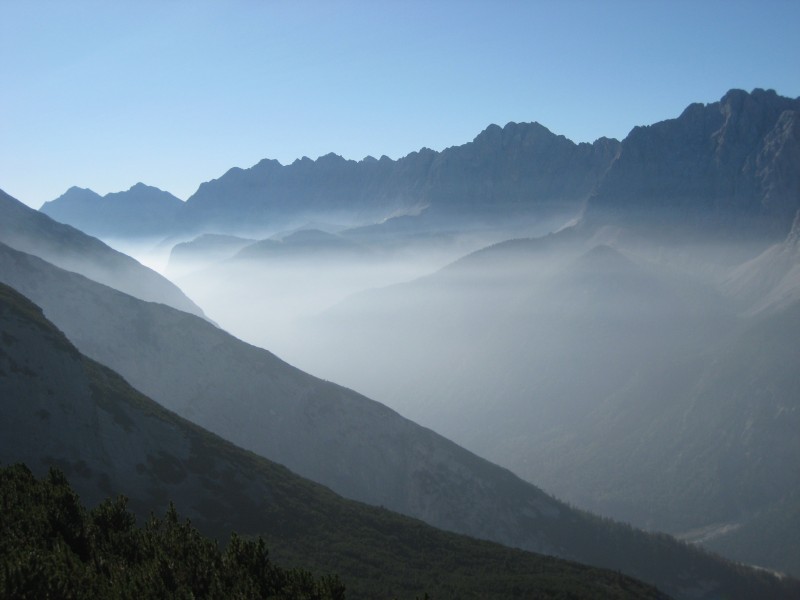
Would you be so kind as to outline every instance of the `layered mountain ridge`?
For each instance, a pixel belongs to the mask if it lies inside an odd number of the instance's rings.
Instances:
[[[765,585],[749,579],[747,572],[663,536],[647,535],[625,526],[603,521],[564,505],[511,474],[354,392],[316,379],[290,367],[266,351],[242,343],[202,320],[158,304],[142,302],[1,245],[3,280],[41,302],[48,317],[54,319],[83,351],[122,371],[126,379],[155,396],[162,404],[259,454],[278,461],[351,497],[393,508],[443,528],[523,548],[543,550],[591,564],[616,568],[653,583],[679,598],[748,597],[749,590]],[[162,465],[168,478],[174,469],[169,462]]]
[[[469,143],[438,152],[425,148],[394,161],[387,157],[350,161],[332,153],[313,160],[305,157],[285,166],[274,160],[264,159],[249,169],[233,168],[220,177],[202,184],[171,221],[175,233],[230,233],[246,235],[289,228],[314,219],[328,219],[352,225],[368,224],[399,215],[416,215],[424,211],[444,220],[466,210],[484,218],[507,219],[517,213],[540,212],[544,214],[576,212],[615,158],[620,142],[603,137],[592,144],[576,144],[536,123],[508,123],[504,128],[492,124]],[[125,233],[122,212],[93,215],[94,222],[87,220],[75,194],[67,194],[42,206],[41,211],[98,235],[116,236]],[[106,196],[103,206],[112,209]],[[133,189],[119,195],[131,195]]]
[[[126,494],[129,507],[141,517],[164,512],[172,501],[183,507],[196,525],[209,534],[226,539],[234,529],[240,534],[265,536],[272,557],[294,565],[302,564],[324,572],[340,572],[347,579],[348,598],[416,597],[426,591],[445,597],[477,594],[486,598],[512,598],[521,593],[543,598],[559,598],[564,592],[575,598],[667,598],[663,594],[628,577],[439,531],[414,520],[346,500],[270,461],[252,455],[174,415],[133,389],[116,373],[85,357],[44,316],[39,308],[10,288],[0,283],[0,398],[0,461],[11,463],[22,461],[38,474],[55,465],[66,472],[85,501],[92,505],[109,496]],[[4,562],[11,557],[2,552],[5,569],[0,576],[5,591],[24,584],[24,561]],[[794,583],[786,585],[771,577],[742,574],[741,584],[788,595]],[[62,505],[56,529],[70,539],[71,512]],[[412,554],[415,561],[402,560]]]
[[[798,479],[796,342],[800,278],[798,246],[800,213],[800,101],[761,89],[729,91],[718,102],[691,105],[676,118],[634,129],[625,139],[577,145],[535,123],[489,127],[468,144],[437,152],[425,148],[402,159],[348,161],[333,154],[284,166],[266,159],[250,169],[234,169],[201,187],[170,222],[169,244],[211,231],[174,251],[175,270],[195,273],[180,282],[228,330],[278,353],[303,368],[358,389],[582,506],[647,527],[670,531],[759,566],[798,574]],[[366,398],[291,370],[280,360],[164,307],[133,302],[2,246],[0,273],[34,298],[84,352],[114,368],[155,399],[243,445],[349,494],[421,517],[439,526],[594,562],[555,526],[572,513],[539,490],[533,495],[509,474],[492,489],[492,464],[452,461],[454,449],[413,435],[395,412],[367,409]],[[269,321],[289,321],[279,309],[282,294],[297,306],[305,297],[347,287],[351,269],[386,271],[397,248],[423,252],[465,233],[492,227],[504,240],[522,235],[532,222],[552,235],[491,245],[421,279],[352,297],[303,324],[277,329]],[[334,223],[308,232],[311,222]],[[230,406],[241,408],[246,416],[231,416]],[[492,505],[494,522],[482,518]]]
[[[297,226],[309,220],[325,219],[351,226],[370,224],[401,215],[417,216],[442,224],[467,216],[474,220],[502,222],[520,218],[543,219],[556,215],[565,220],[576,215],[588,199],[583,221],[593,226],[603,221],[639,221],[705,231],[768,236],[775,240],[787,234],[797,208],[800,182],[796,167],[800,154],[800,99],[783,98],[772,90],[755,89],[751,93],[732,89],[716,103],[689,105],[679,117],[647,126],[635,127],[622,142],[602,137],[591,144],[576,144],[536,123],[509,123],[502,128],[491,124],[471,142],[438,152],[425,148],[396,160],[367,158],[356,162],[331,153],[314,160],[303,157],[286,166],[268,158],[247,169],[234,167],[220,177],[202,184],[182,206],[165,202],[159,211],[176,211],[149,230],[151,235],[163,233],[164,224],[169,222],[172,233],[189,236],[207,232],[253,236]],[[41,207],[44,212],[99,235],[117,236],[130,227],[120,213],[97,215],[98,221],[87,222],[82,204],[66,195]]]
[[[101,241],[77,229],[54,220],[38,211],[32,209],[0,190],[0,240],[11,247],[40,257],[67,270],[73,271],[147,301],[160,302],[197,315],[203,315],[203,311],[170,281],[126,255],[111,248]]]

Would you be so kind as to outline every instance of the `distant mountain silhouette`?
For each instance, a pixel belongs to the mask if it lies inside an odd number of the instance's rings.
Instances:
[[[589,225],[612,223],[644,226],[653,234],[668,239],[676,235],[709,236],[723,233],[728,235],[765,236],[778,240],[788,233],[800,202],[800,100],[781,97],[771,90],[756,89],[751,93],[732,89],[714,104],[690,104],[679,117],[647,126],[634,128],[621,144],[619,155],[588,202],[584,222]]]
[[[244,247],[232,258],[236,260],[256,260],[260,261],[274,259],[280,260],[303,259],[311,259],[315,261],[344,260],[367,257],[369,253],[368,249],[350,240],[334,234],[312,229],[297,231],[279,240],[268,239],[257,242]]]
[[[141,183],[138,183],[126,191],[106,194],[102,197],[91,190],[73,187],[56,199],[45,203],[39,210],[55,220],[75,227],[92,236],[112,238],[153,237],[165,235],[174,227],[174,221],[183,205],[182,201],[169,193]]]
[[[183,223],[196,229],[216,227],[231,231],[278,222],[288,226],[322,216],[338,217],[346,221],[373,222],[397,214],[416,214],[425,209],[444,218],[464,214],[505,219],[518,211],[569,212],[588,196],[615,156],[619,145],[616,140],[601,139],[593,144],[576,144],[536,123],[509,123],[503,129],[493,124],[469,143],[439,152],[424,148],[394,162],[386,157],[355,162],[330,153],[314,161],[304,158],[284,167],[276,161],[264,160],[249,169],[232,169],[220,178],[203,184],[187,202],[182,217]]]
[[[158,302],[198,315],[203,315],[202,310],[181,292],[176,286],[160,275],[126,255],[112,249],[102,242],[70,226],[62,224],[31,208],[0,190],[0,242],[19,250],[38,256],[62,268],[79,273],[89,278],[147,301]]]
[[[604,137],[591,144],[576,144],[536,123],[512,123],[489,126],[471,142],[438,152],[425,148],[397,160],[366,158],[359,162],[330,153],[314,161],[305,157],[285,166],[266,158],[249,169],[233,168],[220,177],[202,184],[184,205],[163,201],[157,210],[132,201],[145,191],[154,196],[153,188],[138,187],[103,199],[75,188],[42,209],[50,214],[108,236],[166,234],[165,226],[180,234],[224,233],[257,237],[319,219],[347,225],[369,225],[406,214],[422,229],[477,226],[488,221],[512,226],[520,217],[537,220],[574,217],[591,195],[582,222],[591,228],[610,223],[643,226],[666,235],[720,234],[758,236],[777,241],[787,234],[799,205],[800,176],[796,167],[800,158],[800,99],[783,98],[771,90],[754,89],[751,93],[732,89],[716,103],[689,105],[679,117],[647,126],[635,127],[622,143]],[[87,214],[88,205],[99,209]]]
[[[750,598],[753,593],[780,597],[778,579],[728,564],[663,536],[648,535],[591,516],[564,505],[506,471],[462,449],[434,433],[353,392],[302,373],[263,350],[244,344],[197,317],[155,304],[145,303],[0,245],[0,272],[7,283],[40,301],[45,311],[85,353],[118,369],[127,380],[177,412],[263,456],[278,461],[350,497],[392,508],[444,528],[528,549],[537,549],[599,566],[606,565],[654,582],[676,598]],[[165,456],[165,477],[182,472]]]
[[[258,240],[219,234],[203,234],[189,241],[176,244],[171,250],[167,267],[167,271],[170,276],[181,276],[202,268],[232,257],[241,249],[256,242]]]
[[[346,224],[371,224],[397,215],[416,215],[423,211],[440,226],[446,226],[448,219],[463,218],[511,222],[519,214],[568,217],[575,214],[615,158],[620,142],[602,137],[593,144],[576,144],[536,123],[508,123],[504,128],[492,124],[469,143],[438,152],[425,148],[397,160],[366,158],[360,161],[347,160],[332,153],[313,160],[304,157],[284,166],[274,160],[263,160],[249,169],[233,168],[220,177],[202,184],[183,206],[164,199],[170,195],[139,184],[130,190],[101,198],[91,191],[71,188],[65,195],[41,207],[47,214],[96,234],[111,237],[166,235],[165,227],[182,234],[219,233],[261,237],[265,231],[273,232],[320,220]]]
[[[54,465],[65,472],[84,501],[92,505],[105,498],[125,494],[130,508],[141,518],[164,513],[172,500],[196,527],[225,541],[232,531],[266,538],[271,559],[342,575],[347,585],[347,598],[403,597],[412,598],[426,592],[442,597],[509,598],[523,596],[541,598],[595,598],[609,594],[622,599],[667,599],[655,589],[615,572],[604,571],[435,530],[415,520],[344,499],[274,463],[243,450],[176,416],[129,386],[118,374],[84,356],[43,315],[39,308],[7,286],[0,284],[0,442],[0,460],[5,464],[23,462],[40,475]],[[788,597],[795,584],[740,571],[741,582],[776,598]],[[6,577],[20,573],[19,566],[6,564]],[[58,524],[74,523],[66,512]]]

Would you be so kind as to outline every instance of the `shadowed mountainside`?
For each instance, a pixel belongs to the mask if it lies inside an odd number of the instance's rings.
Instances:
[[[395,509],[440,527],[528,549],[538,549],[598,566],[607,566],[649,580],[678,598],[751,597],[747,592],[766,574],[757,576],[663,536],[645,534],[572,509],[512,475],[380,405],[346,389],[315,379],[287,365],[267,352],[247,345],[198,318],[163,306],[140,301],[5,247],[0,270],[5,281],[41,302],[47,315],[87,354],[120,370],[129,381],[168,407],[259,454],[275,460],[350,497]]]
[[[355,162],[331,153],[314,160],[305,157],[285,166],[274,160],[263,160],[249,169],[233,168],[219,178],[203,183],[182,207],[162,198],[153,213],[158,219],[145,214],[143,191],[154,197],[156,188],[138,188],[101,198],[89,190],[73,189],[42,207],[43,211],[63,221],[109,237],[166,235],[165,226],[182,235],[210,232],[262,237],[266,233],[299,226],[309,221],[328,220],[354,226],[375,223],[394,216],[426,213],[426,220],[445,227],[449,220],[467,215],[469,221],[493,220],[511,222],[521,214],[533,214],[536,218],[573,216],[615,158],[620,142],[602,137],[593,144],[576,144],[536,123],[509,123],[503,128],[493,124],[468,143],[438,152],[425,148],[397,160],[368,158]]]
[[[773,281],[752,284],[746,305],[739,296],[722,294],[709,282],[626,250],[593,244],[574,229],[547,237],[502,243],[469,256],[432,275],[410,283],[359,294],[306,324],[296,337],[312,341],[309,349],[296,345],[291,358],[305,368],[360,390],[577,505],[641,526],[679,533],[728,526],[744,527],[767,513],[774,514],[800,486],[799,410],[800,386],[796,365],[798,330],[797,302],[777,304],[755,315],[741,315],[737,310],[775,297]],[[796,544],[787,536],[782,560],[770,562],[778,553],[769,543],[748,548],[748,560],[763,566],[800,572],[800,564],[785,565]],[[797,259],[792,236],[761,257],[776,259],[776,278],[785,290]]]
[[[24,252],[38,256],[62,268],[73,271],[147,301],[160,302],[202,317],[203,311],[181,292],[179,288],[160,275],[126,255],[114,250],[99,240],[72,227],[55,221],[38,211],[32,209],[0,190],[0,242]]]
[[[43,315],[40,309],[12,289],[0,284],[0,414],[0,460],[7,463],[23,461],[39,474],[56,465],[67,473],[84,500],[93,505],[109,495],[126,494],[130,508],[141,517],[166,511],[169,500],[175,501],[201,530],[224,539],[233,531],[264,536],[275,559],[289,565],[302,565],[324,573],[338,572],[347,580],[348,598],[414,597],[426,591],[440,597],[512,598],[521,595],[548,598],[665,598],[660,592],[622,575],[438,531],[415,520],[340,498],[324,487],[300,478],[283,467],[242,450],[171,413],[130,387],[119,375],[82,355]],[[791,585],[741,572],[745,584],[782,594],[791,591]],[[60,503],[64,534],[70,541],[82,535],[69,529],[70,502]],[[4,576],[21,575],[17,562],[3,570]],[[178,531],[172,543],[181,543]]]
[[[618,157],[589,201],[583,222],[587,226],[612,223],[644,227],[651,234],[665,240],[681,241],[686,237],[710,237],[719,234],[752,237],[765,236],[777,241],[786,236],[800,205],[800,99],[783,98],[770,90],[757,89],[750,93],[732,89],[716,103],[689,105],[679,117],[647,126],[634,128],[622,143]]]

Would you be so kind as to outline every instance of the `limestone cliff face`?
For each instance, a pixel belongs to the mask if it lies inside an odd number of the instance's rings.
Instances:
[[[778,239],[785,236],[800,202],[800,99],[783,98],[770,89],[751,91],[731,90],[715,103],[689,105],[678,118],[634,128],[622,143],[604,137],[591,144],[576,144],[536,123],[509,123],[503,127],[491,125],[470,142],[438,152],[425,148],[394,161],[385,156],[353,161],[331,153],[314,160],[304,157],[288,165],[265,159],[248,169],[233,168],[220,177],[202,184],[184,205],[164,192],[143,185],[102,198],[86,190],[73,190],[41,209],[59,219],[102,235],[141,235],[192,234],[208,232],[252,235],[300,226],[310,220],[328,219],[350,225],[373,223],[395,216],[425,214],[451,223],[454,217],[476,220],[512,218],[519,214],[575,213],[591,195],[583,223],[593,226],[609,220],[707,232],[746,233]]]
[[[184,225],[200,229],[212,227],[228,230],[268,223],[288,223],[321,215],[343,215],[366,222],[378,220],[397,214],[415,214],[422,210],[445,214],[455,213],[502,216],[509,211],[533,211],[558,205],[570,210],[588,196],[616,156],[619,146],[619,141],[603,138],[592,144],[576,144],[536,123],[509,123],[504,128],[492,124],[471,142],[438,152],[425,148],[394,161],[384,156],[379,161],[370,157],[358,162],[329,153],[315,161],[304,158],[284,167],[275,161],[265,160],[249,169],[232,169],[219,178],[203,184],[187,202],[181,218]]]
[[[668,225],[713,233],[721,231],[746,232],[780,238],[788,233],[794,214],[800,206],[800,147],[797,122],[800,100],[781,97],[774,92],[756,89],[751,93],[732,89],[718,103],[690,105],[678,118],[634,129],[622,143],[620,155],[589,202],[584,222],[592,224],[609,220],[630,224]]]

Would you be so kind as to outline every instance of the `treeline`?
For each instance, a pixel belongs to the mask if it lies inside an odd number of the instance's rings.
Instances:
[[[182,521],[172,504],[163,519],[152,516],[140,528],[124,497],[107,500],[92,510],[86,510],[61,471],[53,470],[39,481],[24,464],[0,469],[0,598],[41,599],[205,598],[236,599],[266,598],[316,600],[340,600],[345,598],[345,587],[336,576],[316,577],[306,570],[281,568],[271,562],[263,540],[243,539],[233,534],[224,550],[196,530],[187,519]]]

